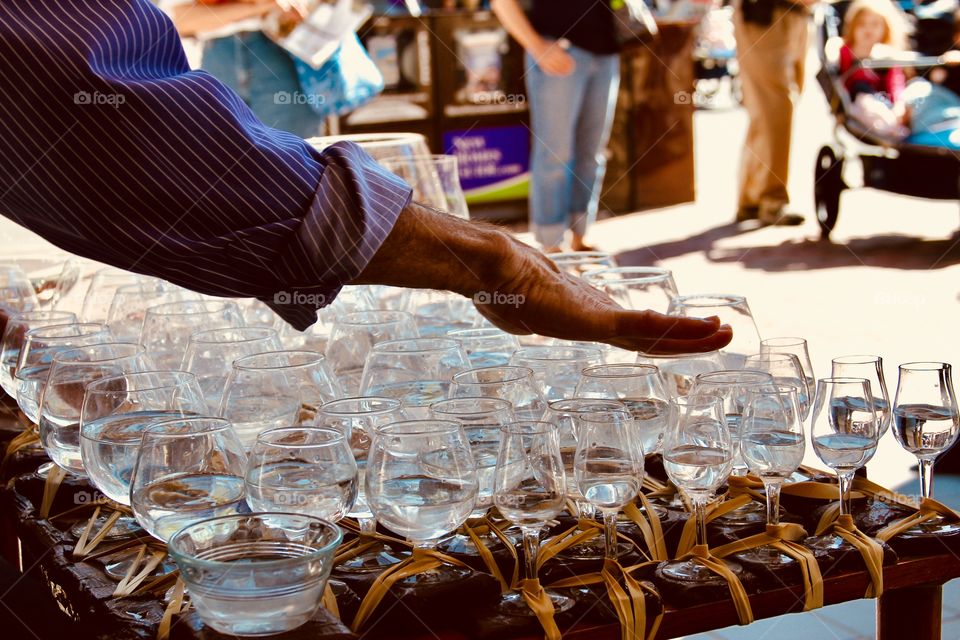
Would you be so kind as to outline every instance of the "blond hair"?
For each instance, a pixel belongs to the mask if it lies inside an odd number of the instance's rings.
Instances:
[[[911,30],[910,26],[901,10],[890,0],[854,0],[845,13],[842,37],[848,45],[852,44],[853,31],[860,17],[867,11],[872,12],[882,17],[885,23],[886,27],[882,43],[904,51],[907,47],[907,37]]]

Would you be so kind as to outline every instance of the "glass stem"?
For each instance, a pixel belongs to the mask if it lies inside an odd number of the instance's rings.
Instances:
[[[851,511],[849,501],[850,487],[854,476],[854,472],[847,472],[845,473],[838,473],[838,478],[840,494],[840,515],[850,515]]]
[[[578,513],[578,519],[593,519],[595,514],[595,508],[590,502],[578,500],[575,503]]]
[[[376,533],[376,522],[375,518],[359,518],[358,521],[359,522],[361,535],[370,536]]]
[[[617,536],[617,512],[614,510],[604,510],[603,514],[605,542],[605,559],[617,560],[618,553]]]
[[[707,545],[706,503],[705,499],[699,497],[693,500],[694,516],[696,519],[696,545]]]
[[[922,498],[928,499],[933,497],[933,471],[934,458],[918,458]]]
[[[532,580],[537,578],[537,557],[539,549],[539,533],[536,528],[522,528],[522,540],[525,564],[525,579]]]
[[[767,516],[767,525],[779,525],[779,506],[782,480],[778,479],[765,480],[764,481],[766,498]]]

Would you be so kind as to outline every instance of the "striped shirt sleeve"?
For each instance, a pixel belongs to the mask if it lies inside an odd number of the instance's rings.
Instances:
[[[177,33],[169,19],[146,0],[4,0],[0,5],[0,131],[5,144],[0,157],[0,212],[68,251],[136,272],[156,276],[210,295],[260,298],[296,328],[304,329],[316,320],[316,307],[333,299],[342,285],[356,278],[377,251],[410,198],[410,189],[352,143],[339,143],[320,153],[297,137],[262,125],[238,96],[207,73],[190,70]],[[285,298],[279,292],[309,294]]]

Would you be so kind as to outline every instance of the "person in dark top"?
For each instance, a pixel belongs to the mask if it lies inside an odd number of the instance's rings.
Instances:
[[[589,250],[584,237],[597,212],[605,164],[604,150],[610,133],[619,82],[619,59],[614,30],[614,16],[607,0],[530,0],[525,13],[517,0],[492,0],[491,7],[508,31],[526,50],[526,82],[533,134],[530,204],[531,229],[545,252],[561,251],[567,229],[572,231],[570,249]]]

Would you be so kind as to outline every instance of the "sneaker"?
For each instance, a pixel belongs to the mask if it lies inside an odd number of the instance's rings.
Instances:
[[[739,223],[751,220],[756,220],[759,216],[759,206],[742,206],[737,209],[735,221]]]

